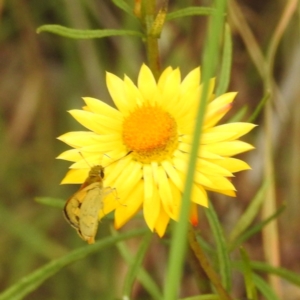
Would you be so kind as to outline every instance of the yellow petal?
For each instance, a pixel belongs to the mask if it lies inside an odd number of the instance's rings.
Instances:
[[[73,163],[69,168],[72,169],[85,169],[89,168],[90,169],[94,166],[98,165],[102,165],[102,159],[103,155],[101,155],[101,153],[92,154],[90,153],[85,153],[81,155],[83,156],[78,161]]]
[[[172,72],[173,71],[172,66],[171,68],[170,66],[166,68],[162,73],[158,81],[157,87],[158,85],[158,87],[161,91],[165,89],[164,88],[166,84],[166,82],[168,78]]]
[[[195,184],[193,185],[192,194],[192,200],[193,202],[205,207],[208,207],[208,199],[207,194],[204,188],[197,184]]]
[[[216,160],[212,160],[213,163],[217,164],[222,167],[233,173],[238,172],[244,170],[248,170],[252,168],[245,162],[241,160],[234,158],[229,157],[225,157],[222,159]]]
[[[137,163],[130,161],[128,163],[124,164],[122,163],[118,165],[112,170],[107,171],[105,174],[105,181],[106,185],[117,188],[118,193],[122,194],[122,198],[126,199],[126,198],[140,181],[142,181],[142,172],[141,167]],[[123,165],[123,171],[118,171]]]
[[[144,187],[142,182],[139,182],[139,183],[132,192],[126,199],[126,203],[117,207],[115,213],[115,228],[118,229],[120,228],[128,221],[139,211],[142,206],[144,195]]]
[[[126,151],[125,145],[121,144],[121,141],[119,137],[118,139],[112,140],[105,142],[93,142],[95,143],[88,146],[85,146],[77,149],[79,150],[77,151],[81,152],[93,154],[95,153],[99,155],[97,156],[107,155],[110,159],[111,161],[112,157],[109,157],[109,153],[113,153],[112,149],[117,149],[119,154],[120,153]]]
[[[129,111],[133,111],[136,107],[140,107],[144,102],[143,96],[142,95],[140,91],[136,86],[131,80],[129,77],[125,76],[124,79],[124,89],[128,108],[130,108]],[[123,113],[124,117],[125,117],[129,114]]]
[[[119,111],[105,103],[97,99],[89,97],[83,97],[84,102],[85,102],[88,107],[90,111],[100,115],[104,115],[111,118],[119,121],[122,122],[123,118],[122,114]]]
[[[206,175],[207,179],[209,179],[209,182],[206,186],[205,184],[205,188],[208,188],[216,190],[230,190],[234,191],[236,190],[234,186],[231,182],[231,181],[224,177],[220,176]]]
[[[72,149],[63,152],[55,158],[65,160],[73,162],[75,162],[81,159],[80,151],[79,151],[76,149]]]
[[[211,78],[209,81],[208,91],[207,96],[207,101],[210,101],[213,97],[213,93],[215,86],[216,80],[215,78]],[[204,85],[203,82],[200,86],[200,92],[202,95]],[[199,105],[199,101],[200,101],[201,97],[200,98],[197,104],[196,102],[194,105],[194,107],[197,109]]]
[[[200,83],[201,77],[200,69],[199,67],[189,72],[182,82],[181,85],[181,92],[183,95],[187,93],[190,89],[194,89],[198,87]]]
[[[174,211],[176,208],[174,207],[174,203],[170,186],[169,181],[163,168],[159,167],[158,170],[158,187],[159,193],[164,209],[166,212],[171,218],[175,218]]]
[[[95,132],[99,134],[112,133],[116,132],[117,133],[121,131],[121,127],[122,123],[117,120],[112,119],[109,117],[104,116],[85,111],[79,110],[70,110],[69,112],[72,116],[74,118],[82,125],[90,130]]]
[[[73,170],[69,170],[61,182],[61,184],[80,184],[84,182],[88,176],[90,169],[71,169]]]
[[[194,181],[199,184],[201,185],[208,186],[212,186],[213,183],[210,181],[207,174],[203,174],[203,173],[196,170],[194,176]]]
[[[144,100],[149,101],[151,101],[152,96],[155,92],[156,94],[157,86],[156,81],[150,69],[144,64],[143,64],[140,70],[140,72],[138,78],[138,87],[140,91],[143,96]]]
[[[203,159],[199,159],[196,167],[198,172],[203,172],[201,173],[212,175],[216,175],[228,177],[232,177],[234,175],[226,168],[221,167],[220,165]]]
[[[77,131],[75,132],[69,132],[62,135],[57,138],[59,140],[60,140],[69,145],[72,147],[76,148],[85,146],[90,145],[96,140],[97,141],[100,137],[101,136],[93,132],[83,131]]]
[[[201,137],[201,144],[209,144],[216,143],[229,140],[233,140],[236,135],[236,133],[234,132],[221,132],[223,133],[215,132],[204,132]]]
[[[118,199],[118,196],[116,192],[112,191],[112,193],[108,194],[103,200],[103,207],[99,212],[99,220],[100,220],[111,212],[115,210],[118,206],[122,205],[122,203],[120,203],[120,199]]]
[[[227,93],[220,96],[208,104],[207,108],[207,112],[205,116],[204,123],[204,129],[211,127],[212,127],[226,114],[231,107],[231,103],[232,103],[237,93],[235,92],[230,92],[232,93]]]
[[[213,144],[203,145],[202,148],[209,152],[219,155],[224,156],[234,156],[234,155],[248,151],[255,148],[253,146],[247,143],[240,141],[237,140],[235,141],[222,142]]]
[[[203,148],[205,147],[201,145],[200,149],[200,153],[198,155],[199,158],[212,159],[221,159],[223,158],[219,155],[211,152]]]
[[[151,199],[153,196],[154,190],[153,192],[154,187],[154,183],[151,166],[152,165],[144,165],[143,167],[143,171],[144,187],[145,199]]]
[[[58,139],[71,146],[75,148],[80,148],[80,150],[88,152],[97,152],[97,151],[101,153],[110,151],[112,149],[122,147],[121,141],[121,137],[119,133],[115,134],[104,134],[100,135],[93,132],[87,132],[81,131],[83,132],[69,132],[65,134],[58,137]]]
[[[131,108],[125,96],[124,82],[120,78],[115,75],[111,73],[107,72],[106,75],[106,82],[109,93],[115,104],[119,110],[123,115],[127,115]]]
[[[168,106],[170,106],[174,105],[178,102],[177,99],[179,97],[180,87],[180,82],[181,78],[180,72],[178,68],[177,68],[171,72],[168,77],[165,84],[164,89],[160,92],[162,92],[162,96],[161,103],[164,103],[164,106],[167,110]]]
[[[145,196],[144,200],[143,209],[144,218],[147,224],[151,231],[153,231],[158,218],[160,213],[161,207],[160,199],[156,185],[155,186],[153,181],[152,183],[153,189],[152,197],[147,199],[146,194],[146,189],[145,192]]]
[[[199,87],[196,88],[191,90],[180,96],[176,104],[175,102],[173,106],[169,106],[170,111],[175,117],[176,115],[178,125],[181,131],[185,132],[189,132],[193,130],[194,128],[194,120],[196,116],[196,111],[193,104],[195,102],[199,102],[200,96],[200,91]]]
[[[175,169],[173,164],[171,162],[167,161],[164,161],[161,163],[167,175],[177,188],[181,191],[183,191],[184,184],[182,179],[179,175],[177,170]]]
[[[157,219],[156,225],[155,226],[155,230],[160,237],[161,237],[165,234],[166,228],[169,222],[170,218],[166,212],[164,210],[162,206],[161,205],[160,213]]]
[[[206,188],[208,187],[204,188],[208,191],[217,192],[215,193],[223,194],[227,196],[234,197],[236,197],[236,195],[235,191],[231,190],[221,190],[210,188]]]
[[[178,221],[180,212],[182,196],[182,194],[178,188],[177,188],[171,180],[168,180],[169,182],[170,189],[172,193],[172,214],[170,217],[174,220]]]
[[[227,135],[229,133],[233,134],[230,140],[235,140],[251,131],[253,128],[257,126],[257,125],[249,123],[237,122],[233,123],[230,123],[217,126],[208,129],[204,131],[203,136],[211,134],[219,134],[220,136]],[[224,136],[223,140],[228,139]],[[218,142],[218,141],[219,140],[215,141]]]

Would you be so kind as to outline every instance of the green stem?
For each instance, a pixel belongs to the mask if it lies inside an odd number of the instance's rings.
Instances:
[[[199,243],[197,242],[195,232],[191,225],[189,228],[188,235],[188,239],[190,247],[198,261],[200,265],[206,274],[212,284],[215,288],[220,297],[220,299],[225,300],[233,300],[223,287],[219,277],[212,267],[211,267],[210,263],[207,258]]]
[[[194,250],[193,250],[190,245],[188,260],[189,264],[195,275],[196,283],[201,294],[210,294],[212,293],[212,289],[209,278],[208,277],[203,269],[199,263],[197,256],[195,254]]]
[[[147,35],[146,42],[147,59],[148,59],[149,66],[153,73],[155,78],[158,79],[160,74],[160,61],[159,57],[158,40],[156,37],[150,36]]]
[[[158,36],[152,34],[151,31],[153,23],[155,19],[156,13],[156,1],[154,0],[144,0],[142,3],[142,19],[143,23],[146,33],[146,48],[147,58],[149,66],[153,73],[155,78],[158,79],[160,74],[160,60],[158,44]]]

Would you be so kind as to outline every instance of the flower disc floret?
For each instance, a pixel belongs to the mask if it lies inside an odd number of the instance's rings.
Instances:
[[[172,154],[176,148],[178,143],[177,130],[177,125],[174,118],[158,106],[153,107],[145,104],[145,106],[139,107],[126,117],[123,124],[123,140],[129,151],[133,151],[133,156],[139,161],[143,163],[149,163],[153,161],[162,161]]]

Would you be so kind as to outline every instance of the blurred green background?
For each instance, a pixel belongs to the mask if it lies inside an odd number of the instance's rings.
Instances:
[[[136,19],[128,16],[110,1],[96,0],[54,0],[50,1],[0,0],[0,144],[0,228],[0,291],[4,289],[50,260],[84,244],[65,221],[60,210],[37,203],[34,198],[44,196],[67,199],[79,186],[59,186],[60,182],[67,170],[69,163],[55,160],[56,155],[68,148],[55,138],[65,132],[83,129],[68,115],[67,110],[82,107],[82,96],[96,97],[112,105],[105,83],[105,72],[109,71],[121,77],[125,73],[135,81],[141,64],[146,61],[144,46],[141,40],[135,37],[118,37],[81,41],[63,38],[49,33],[36,34],[36,29],[43,24],[59,24],[69,27],[84,29],[95,29],[104,28],[141,30],[141,26]],[[280,250],[283,266],[296,272],[300,271],[299,199],[300,171],[299,157],[300,149],[300,117],[299,102],[300,96],[299,73],[300,67],[299,8],[290,18],[277,52],[273,74],[278,90],[273,104],[274,136],[274,160],[276,183],[276,197],[279,204],[286,202],[288,207],[279,220]],[[110,249],[69,266],[47,281],[25,299],[116,299],[126,268],[115,250]],[[162,67],[179,67],[184,75],[199,64],[205,36],[207,17],[200,16],[173,20],[165,25],[160,42]],[[244,26],[238,28],[230,14],[228,20],[232,31],[233,45],[232,70],[229,90],[239,92],[230,116],[247,106],[243,121],[247,121],[263,96],[263,82],[249,52],[249,45],[245,45],[241,32],[246,34]],[[234,180],[238,190],[238,199],[212,196],[226,231],[230,230],[257,190],[262,180],[264,159],[261,141],[264,137],[264,117],[262,113],[255,122],[261,126],[245,139],[255,145],[257,150],[242,156],[253,167],[252,171],[238,174]],[[282,16],[286,0],[241,0],[236,2],[228,1],[229,6],[237,2],[242,15],[247,21],[263,54],[268,47],[274,30]],[[147,257],[146,268],[154,263],[157,267],[166,260],[165,247],[156,239],[152,246],[154,250]],[[261,237],[257,236],[246,244],[252,258],[263,259]],[[193,5],[210,6],[212,1],[192,1],[174,0],[169,3],[169,11]],[[184,296],[193,295],[195,286],[187,266],[183,292]],[[300,299],[300,291],[284,284],[285,300]],[[109,227],[113,220],[103,219],[97,238],[109,235]],[[149,299],[137,284],[135,291],[135,299]],[[163,281],[163,265],[155,276],[158,282]],[[235,289],[238,298],[243,292],[238,278]],[[127,0],[132,7],[134,1]],[[134,250],[134,241],[131,245]]]

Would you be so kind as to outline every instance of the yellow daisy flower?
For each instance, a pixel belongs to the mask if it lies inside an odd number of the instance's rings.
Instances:
[[[96,99],[87,97],[83,99],[86,105],[82,110],[71,110],[70,114],[89,131],[68,132],[58,138],[73,148],[61,154],[57,158],[74,162],[62,182],[66,184],[84,182],[92,165],[104,165],[104,186],[115,188],[115,192],[105,197],[104,206],[99,213],[99,219],[115,209],[115,228],[120,228],[142,208],[145,220],[150,229],[157,232],[159,236],[163,236],[170,219],[178,220],[181,200],[189,158],[197,108],[201,95],[200,68],[194,69],[181,81],[180,69],[165,68],[157,83],[151,71],[146,65],[142,65],[136,86],[126,75],[123,80],[112,74],[107,72],[106,81],[109,92],[117,108],[113,108]],[[235,188],[230,180],[235,172],[250,169],[249,165],[243,161],[231,156],[253,149],[253,146],[238,139],[256,126],[249,123],[232,123],[215,126],[230,109],[236,93],[227,93],[215,98],[213,93],[214,83],[213,78],[210,83],[207,107],[203,127],[191,200],[192,204],[190,220],[193,224],[197,223],[197,205],[208,206],[207,190],[235,197]]]

